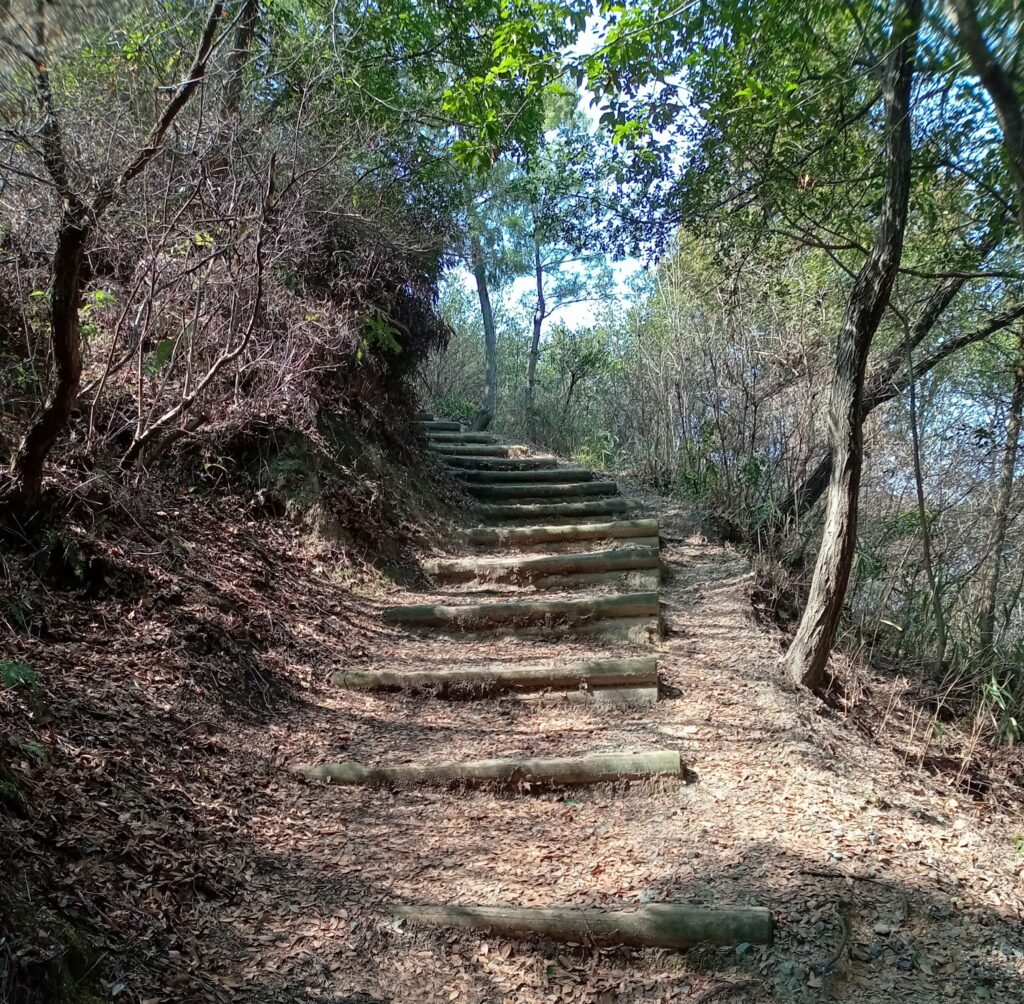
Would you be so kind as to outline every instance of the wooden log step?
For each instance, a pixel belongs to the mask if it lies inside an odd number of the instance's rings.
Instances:
[[[651,658],[606,659],[559,663],[519,663],[420,671],[397,671],[385,670],[354,672],[340,671],[332,675],[331,683],[342,688],[361,691],[436,690],[439,696],[463,696],[480,697],[509,692],[541,691],[549,689],[614,688],[633,689],[658,686],[657,659]]]
[[[659,551],[652,548],[618,548],[584,553],[527,557],[471,558],[441,559],[425,563],[424,569],[433,580],[440,583],[457,583],[477,581],[498,582],[523,582],[546,576],[629,571],[639,569],[657,569],[659,562]]]
[[[510,447],[499,444],[459,444],[431,442],[430,446],[434,452],[443,456],[447,463],[448,455],[460,455],[476,457],[505,458],[510,457]]]
[[[578,688],[572,689],[556,689],[534,692],[526,692],[515,695],[517,701],[548,706],[555,704],[588,705],[599,705],[603,707],[636,708],[649,707],[657,704],[660,697],[658,685],[648,685],[636,688],[623,686]]]
[[[563,633],[574,638],[582,637],[603,643],[627,643],[631,645],[647,645],[654,644],[661,638],[662,624],[659,616],[610,618],[585,623],[566,629]],[[540,627],[525,627],[516,632],[524,635],[539,634],[550,635],[554,633],[549,627],[546,631]]]
[[[484,471],[528,471],[557,468],[559,461],[553,457],[502,457],[482,455],[467,455],[461,452],[457,453],[444,452],[443,463],[452,470],[453,475],[463,471],[475,470]]]
[[[421,411],[418,416],[418,421],[431,421],[435,420],[435,416],[431,413],[426,411]]]
[[[545,544],[526,544],[518,545],[515,550],[521,553],[535,553],[564,554],[585,552],[598,543],[604,544],[609,548],[634,547],[660,548],[660,541],[655,536],[645,538],[615,538],[605,541],[576,541],[556,542]]]
[[[773,936],[773,919],[770,910],[760,907],[708,908],[684,904],[649,903],[632,910],[607,911],[564,907],[542,908],[519,908],[422,904],[391,906],[392,913],[417,925],[489,931],[499,934],[517,936],[544,935],[557,940],[588,944],[687,949],[699,944],[727,945],[752,944],[770,944]]]
[[[461,425],[458,421],[429,420],[423,419],[420,423],[422,429],[429,434],[442,432],[447,433],[457,432],[461,431]]]
[[[588,501],[556,503],[486,504],[478,505],[475,510],[483,519],[504,520],[522,520],[577,519],[581,517],[606,516],[629,511],[631,507],[626,499],[619,497]]]
[[[486,630],[494,627],[561,623],[565,625],[584,625],[607,618],[644,618],[657,617],[659,613],[659,596],[657,592],[644,592],[572,599],[520,601],[455,605],[429,604],[389,607],[384,610],[383,617],[386,623],[418,627],[437,627],[460,630]]]
[[[514,692],[508,696],[517,701],[541,705],[562,704],[578,705],[582,704],[599,705],[607,707],[624,707],[635,708],[652,706],[659,702],[659,689],[657,685],[648,685],[640,687],[615,686],[607,687],[597,686],[582,688],[556,688],[538,691],[528,691]]]
[[[641,753],[605,753],[571,757],[531,758],[508,758],[462,762],[453,761],[428,764],[402,764],[380,767],[369,767],[354,761],[349,761],[297,768],[309,779],[338,784],[400,784],[469,781],[541,782],[556,785],[573,785],[610,782],[656,776],[681,776],[682,764],[677,749]]]
[[[484,432],[441,431],[428,433],[430,439],[433,444],[492,444],[498,441],[495,435]]]
[[[540,468],[522,468],[507,470],[496,470],[488,468],[478,469],[457,469],[452,472],[460,481],[473,483],[491,485],[551,483],[563,483],[592,482],[596,477],[592,470],[580,467],[542,467]]]
[[[465,485],[465,490],[475,498],[495,501],[524,499],[525,500],[578,500],[619,495],[617,483],[610,481],[597,481],[593,480],[565,483],[533,483],[487,484],[469,483]]]
[[[592,588],[598,585],[615,585],[620,591],[645,592],[658,590],[661,585],[661,576],[660,567],[643,569],[602,572],[563,573],[539,576],[530,580],[528,585],[535,590],[567,591],[579,588]]]
[[[466,544],[473,547],[513,547],[536,544],[554,544],[623,538],[657,538],[659,533],[658,519],[648,518],[644,519],[562,525],[515,527],[476,527],[462,531],[461,540]]]

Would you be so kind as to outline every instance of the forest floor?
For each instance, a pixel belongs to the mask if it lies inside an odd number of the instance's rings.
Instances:
[[[374,665],[423,666],[592,653],[593,647],[538,639],[426,637],[382,626],[381,608],[423,595],[340,566],[335,549],[311,545],[282,520],[258,518],[242,503],[181,498],[127,532],[93,544],[104,554],[106,573],[94,596],[26,589],[20,615],[36,625],[4,648],[39,674],[39,691],[3,691],[5,773],[19,791],[0,814],[0,868],[17,867],[26,903],[76,919],[107,999],[147,1002],[400,1002],[909,1001],[1024,1000],[1024,848],[1020,759],[973,754],[968,767],[899,681],[859,669],[858,704],[845,712],[789,685],[780,671],[782,635],[753,617],[750,564],[733,550],[705,537],[683,509],[654,497],[640,498],[646,513],[661,518],[666,637],[654,646],[667,696],[643,709],[488,701],[444,702],[427,696],[355,694],[330,687],[331,672]],[[385,909],[389,901],[613,907],[671,901],[769,906],[777,925],[774,945],[691,951],[605,949],[407,927]],[[688,779],[557,791],[339,788],[308,783],[290,771],[296,764],[336,758],[388,762],[667,747],[681,750]],[[49,934],[43,929],[14,946],[23,960],[45,959]]]

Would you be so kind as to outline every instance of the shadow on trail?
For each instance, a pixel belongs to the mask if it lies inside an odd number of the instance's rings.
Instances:
[[[660,874],[641,890],[596,893],[585,878],[604,855],[576,848],[572,875],[550,874],[524,853],[524,845],[501,842],[508,835],[480,832],[472,843],[439,827],[429,800],[397,820],[382,818],[372,798],[349,816],[360,859],[368,856],[388,862],[386,871],[356,866],[325,872],[319,853],[268,854],[261,860],[268,879],[302,876],[319,891],[313,913],[328,916],[336,910],[357,911],[358,921],[327,936],[316,949],[303,948],[302,933],[310,915],[278,914],[280,948],[267,948],[264,958],[272,966],[298,956],[303,972],[297,983],[315,978],[329,1001],[357,989],[382,1000],[425,1001],[445,999],[432,994],[452,984],[462,1001],[541,1001],[565,979],[583,989],[577,999],[596,1000],[613,985],[617,1002],[682,1000],[701,989],[735,981],[739,1000],[793,1002],[859,999],[883,983],[902,1001],[932,1002],[936,999],[1018,1001],[1024,943],[1018,926],[981,903],[956,904],[955,883],[931,890],[908,880],[870,876],[864,864],[851,865],[845,874],[836,864],[764,843],[748,844],[739,855],[709,851],[695,859],[667,860]],[[617,909],[647,901],[689,903],[708,906],[765,905],[775,913],[776,934],[773,946],[697,947],[685,953],[651,949],[572,947],[542,937],[520,940],[492,934],[409,928],[393,922],[387,908],[391,902],[436,901],[504,905],[576,904]],[[339,951],[366,961],[360,985],[346,988],[343,977],[330,975],[329,960]],[[511,965],[497,971],[482,945],[512,942]],[[524,817],[518,830],[527,838],[537,802],[504,803],[503,811]],[[491,863],[510,857],[524,862],[517,882],[495,871]],[[514,996],[503,973],[511,967],[522,982]]]

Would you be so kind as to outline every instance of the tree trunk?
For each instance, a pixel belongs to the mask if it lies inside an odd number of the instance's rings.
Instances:
[[[536,426],[534,412],[534,396],[537,364],[539,359],[540,343],[543,322],[546,316],[546,306],[544,293],[543,270],[540,244],[534,234],[534,266],[536,290],[536,302],[533,320],[531,347],[528,364],[527,377],[524,399],[528,434],[531,439],[536,439]]]
[[[47,457],[68,420],[79,391],[82,367],[79,309],[81,294],[81,271],[86,247],[92,228],[83,215],[67,207],[62,216],[52,265],[53,281],[50,306],[52,343],[56,376],[55,386],[45,407],[26,433],[13,460],[17,505],[25,511],[36,507],[41,492],[43,471]]]
[[[1016,371],[1011,400],[998,489],[993,511],[993,522],[988,551],[989,568],[983,584],[979,615],[979,630],[981,647],[986,655],[991,654],[994,643],[996,609],[1001,571],[1017,457],[1022,414],[1024,407],[1024,363],[1019,363]]]
[[[228,128],[236,117],[240,107],[246,68],[249,62],[259,9],[259,0],[244,0],[243,5],[235,31],[234,43],[228,53],[226,61],[227,77],[221,108],[221,117],[222,127]]]
[[[929,526],[923,479],[917,404],[916,383],[914,378],[911,347],[908,340],[906,347],[908,372],[910,377],[909,390],[909,410],[913,464],[918,514],[921,529],[922,559],[931,594],[931,601],[936,633],[936,644],[934,674],[935,680],[941,680],[944,673],[945,654],[947,645],[947,631],[942,601],[942,591],[936,571],[932,550],[931,530]]]
[[[180,111],[187,104],[204,79],[209,58],[213,54],[225,0],[213,0],[191,69],[154,123],[145,142],[119,172],[101,181],[90,204],[71,189],[59,118],[54,109],[45,49],[45,4],[40,1],[37,7],[35,62],[37,96],[45,116],[40,132],[42,160],[64,204],[52,265],[51,332],[56,382],[46,406],[25,435],[12,462],[14,505],[28,513],[38,504],[45,461],[69,418],[79,392],[82,368],[82,351],[79,312],[82,262],[94,227],[110,204],[122,195],[127,185],[142,173],[161,148],[166,135]]]
[[[861,418],[866,364],[871,343],[886,306],[900,261],[906,225],[911,177],[911,96],[917,33],[921,16],[921,0],[905,0],[891,30],[893,44],[886,71],[885,189],[875,245],[854,283],[838,337],[835,368],[830,397],[829,430],[833,465],[824,530],[807,603],[797,633],[785,659],[790,679],[813,688],[822,684],[845,599],[855,548],[863,447]]]
[[[246,67],[249,62],[259,12],[260,0],[244,0],[238,21],[235,27],[233,43],[226,56],[226,79],[220,105],[218,134],[209,158],[209,171],[215,178],[224,179],[228,171],[232,130],[237,120],[242,98]]]
[[[474,234],[471,238],[472,265],[481,309],[484,337],[485,363],[485,390],[481,410],[473,424],[474,429],[485,430],[495,418],[497,401],[497,347],[496,332],[486,273],[486,265],[480,238]]]
[[[1000,63],[984,37],[973,0],[947,0],[946,6],[956,32],[956,40],[969,61],[972,69],[991,98],[1002,133],[1007,165],[1016,190],[1019,226],[1024,234],[1024,106],[1012,75]]]

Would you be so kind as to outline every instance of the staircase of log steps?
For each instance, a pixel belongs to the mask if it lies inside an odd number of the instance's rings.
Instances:
[[[331,680],[338,687],[379,692],[425,689],[437,699],[509,697],[527,700],[582,701],[636,708],[659,700],[658,663],[650,648],[661,638],[659,521],[638,515],[613,480],[485,432],[466,431],[460,423],[422,415],[420,424],[431,449],[474,500],[477,524],[461,530],[459,555],[432,561],[425,570],[435,585],[464,587],[465,602],[393,606],[383,612],[386,623],[416,632],[429,631],[455,636],[500,633],[631,645],[636,655],[520,664],[454,666],[443,670],[339,672]],[[391,904],[390,912],[421,925],[487,930],[511,936],[541,934],[561,940],[676,948],[698,944],[769,943],[773,924],[769,910],[759,907],[709,908],[674,903],[648,903],[634,910],[547,909],[431,904]],[[576,786],[648,778],[684,776],[678,750],[596,752],[588,755],[406,764],[367,765],[351,761],[299,768],[310,780],[338,784],[391,785],[447,782]],[[529,599],[494,599],[495,585],[530,590]]]

